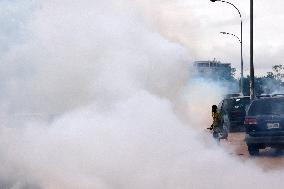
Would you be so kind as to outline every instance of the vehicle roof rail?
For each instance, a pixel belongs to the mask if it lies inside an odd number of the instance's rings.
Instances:
[[[284,96],[284,94],[280,93],[276,94],[272,94],[272,97],[283,96]]]

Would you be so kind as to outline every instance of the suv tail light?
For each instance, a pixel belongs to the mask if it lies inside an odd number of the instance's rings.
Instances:
[[[245,118],[244,123],[246,125],[257,125],[257,120],[254,118]]]

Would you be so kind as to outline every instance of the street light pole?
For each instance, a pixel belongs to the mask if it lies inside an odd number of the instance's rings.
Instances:
[[[241,47],[241,82],[240,83],[241,93],[243,96],[243,44],[242,37],[243,39],[242,33],[242,29],[243,25],[242,22],[242,18],[241,20],[241,41],[240,39]]]
[[[240,93],[243,94],[243,45],[242,38],[243,40],[242,33],[243,27],[242,16],[238,8],[233,4],[227,1],[221,0],[211,0],[209,1],[214,2],[218,1],[232,5],[238,12],[240,17],[241,25],[241,39],[238,38],[240,42],[241,46],[241,75],[240,82],[241,80],[240,85]]]
[[[250,0],[250,98],[253,100],[255,97],[255,87],[254,76],[254,72],[253,55],[253,0]]]
[[[237,38],[241,46],[241,70],[243,70],[243,66],[242,68],[243,65],[242,52],[242,41],[239,37],[234,34],[226,32],[220,32],[221,34],[235,36],[233,37]],[[243,94],[243,72],[241,72],[241,77],[240,88],[240,92],[242,96]]]
[[[241,45],[241,41],[239,37],[234,34],[226,32],[219,32],[222,34],[227,35],[231,35],[237,38]]]

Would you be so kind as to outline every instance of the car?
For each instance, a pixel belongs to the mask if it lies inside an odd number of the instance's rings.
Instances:
[[[232,93],[224,95],[224,99],[225,98],[238,97],[243,95],[240,93]]]
[[[268,98],[273,96],[270,94],[259,94],[261,95],[258,95],[255,97],[259,99],[260,98]]]
[[[248,149],[250,155],[257,155],[259,152],[259,150],[268,147],[279,149],[284,148],[284,96],[276,96],[274,97],[258,99],[252,101],[247,111],[247,115],[246,115],[244,123],[246,130],[246,134],[245,139]]]
[[[283,98],[284,94],[280,93],[276,93],[278,94],[272,94],[272,97],[282,96]]]
[[[221,114],[222,116],[221,123],[224,129],[228,131],[229,132],[243,131],[245,130],[244,125],[244,121],[246,113],[246,110],[250,103],[250,97],[248,96],[238,96],[240,97],[236,97],[226,98],[221,101],[218,106],[218,110]]]

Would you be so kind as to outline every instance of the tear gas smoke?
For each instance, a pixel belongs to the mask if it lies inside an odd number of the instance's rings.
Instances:
[[[263,85],[261,86],[263,90],[264,93],[267,94],[284,94],[284,87],[279,84],[279,81],[270,79],[271,80],[267,79],[268,80],[264,81]]]
[[[199,127],[204,127],[206,125],[210,125],[212,121],[212,118],[210,117],[211,113],[211,105],[216,104],[221,101],[222,97],[227,93],[228,89],[228,88],[221,85],[222,84],[209,79],[201,78],[192,78],[188,83],[183,94],[184,94],[186,101],[186,105],[187,122],[189,122],[191,126],[192,127],[201,128]],[[210,94],[209,91],[213,91]],[[199,115],[198,117],[195,115]]]
[[[103,189],[116,188],[161,188],[165,189],[172,188],[281,188],[283,173],[278,172],[264,173],[250,162],[242,163],[230,157],[221,149],[213,143],[205,145],[201,140],[195,124],[200,123],[199,127],[205,127],[207,112],[203,114],[218,97],[211,88],[205,88],[206,84],[192,85],[186,91],[187,72],[186,61],[189,61],[185,51],[181,46],[171,43],[150,29],[143,19],[142,12],[130,1],[96,1],[84,0],[79,2],[63,0],[63,1],[48,0],[36,2],[29,1],[35,9],[25,22],[24,34],[25,42],[7,43],[8,51],[1,54],[1,91],[0,166],[0,188],[22,189],[27,188],[35,189],[40,188],[56,189],[91,188]],[[10,1],[11,6],[29,6],[19,1]],[[179,119],[189,113],[189,122]],[[198,120],[194,115],[197,111],[203,119]],[[179,108],[188,99],[186,108]],[[193,111],[182,111],[188,107]]]

